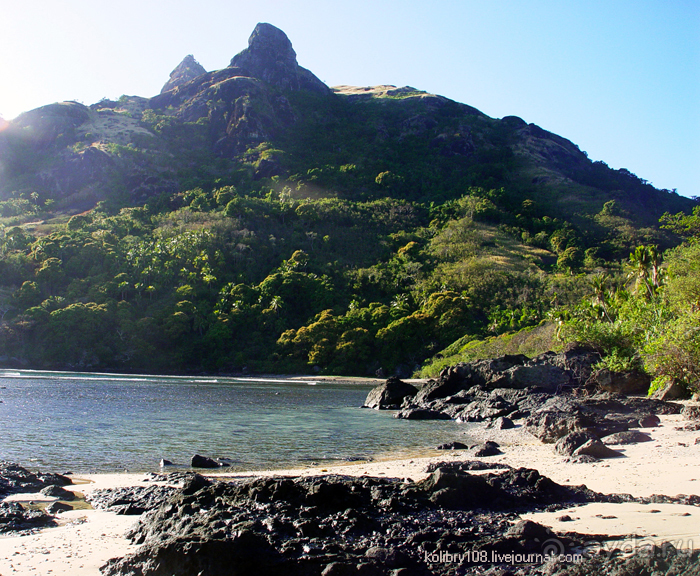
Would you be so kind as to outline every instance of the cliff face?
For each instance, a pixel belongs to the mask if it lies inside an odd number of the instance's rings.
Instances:
[[[21,115],[0,132],[0,200],[11,192],[38,192],[43,198],[81,198],[82,204],[119,193],[138,203],[154,195],[227,181],[233,171],[252,168],[254,179],[314,173],[315,184],[350,197],[354,195],[394,196],[429,202],[436,198],[457,197],[472,185],[490,189],[507,188],[519,201],[532,198],[565,218],[576,213],[597,213],[611,198],[645,224],[655,223],[662,212],[689,209],[690,201],[654,188],[627,172],[610,170],[604,163],[591,163],[573,142],[514,116],[494,119],[469,106],[410,87],[329,87],[297,62],[297,56],[285,32],[263,22],[255,27],[245,48],[222,70],[207,72],[190,54],[177,66],[159,94],[151,98],[123,97],[117,102],[103,101],[88,107],[75,103],[52,104]],[[341,166],[356,166],[352,174],[340,171]]]

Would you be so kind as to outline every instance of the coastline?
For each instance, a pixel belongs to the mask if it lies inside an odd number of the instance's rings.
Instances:
[[[483,459],[489,462],[536,469],[557,483],[571,485],[585,484],[590,489],[604,493],[628,493],[634,496],[700,494],[700,444],[695,444],[700,432],[679,429],[687,420],[679,415],[664,415],[658,427],[649,430],[654,441],[618,447],[624,457],[586,464],[565,462],[565,458],[555,453],[551,444],[544,444],[521,428],[502,430],[470,427],[468,435],[477,440],[494,440],[500,444],[503,454]],[[139,520],[137,516],[119,516],[114,513],[96,510],[74,510],[60,515],[61,526],[42,530],[31,535],[0,537],[0,574],[50,574],[54,576],[96,576],[105,560],[132,552],[137,548],[124,538],[125,531]],[[700,508],[678,504],[609,504],[593,503],[556,512],[539,512],[520,516],[551,527],[555,532],[572,531],[588,534],[614,534],[625,542],[647,541],[658,544],[665,540],[697,548],[700,544]],[[430,450],[411,457],[391,458],[365,462],[353,462],[314,467],[230,473],[223,472],[205,473],[207,477],[221,479],[273,476],[313,476],[334,474],[420,480],[427,477],[426,466],[436,462],[455,462],[475,459],[465,451],[451,450],[439,452]],[[121,474],[76,474],[71,490],[85,494],[104,488],[153,485],[147,474],[125,473]],[[23,494],[11,498],[18,501],[37,500],[38,496]],[[573,519],[564,523],[558,519],[568,514]]]

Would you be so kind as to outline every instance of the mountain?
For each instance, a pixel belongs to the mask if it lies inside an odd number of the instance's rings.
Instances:
[[[0,198],[36,192],[41,198],[58,200],[61,207],[83,209],[104,199],[138,204],[160,194],[171,194],[191,186],[212,186],[214,182],[237,184],[242,170],[253,171],[252,179],[293,177],[297,188],[313,172],[314,188],[324,187],[327,194],[350,198],[392,196],[430,202],[458,197],[469,187],[506,188],[514,206],[529,198],[563,217],[599,212],[605,202],[613,200],[639,224],[653,224],[664,211],[688,210],[693,202],[653,187],[626,170],[612,170],[601,162],[592,162],[573,142],[513,116],[495,120],[466,105],[410,87],[328,87],[309,71],[299,66],[292,45],[285,33],[269,24],[258,24],[250,37],[248,47],[232,58],[229,67],[208,73],[189,55],[175,68],[160,94],[150,98],[122,96],[117,102],[104,100],[88,107],[75,102],[51,104],[18,116],[0,136]],[[341,166],[355,165],[351,179],[342,177]]]
[[[0,365],[41,368],[152,372],[307,372],[410,375],[431,355],[461,353],[473,341],[540,324],[561,307],[576,305],[590,289],[587,276],[606,271],[624,285],[623,262],[638,245],[672,247],[679,240],[658,225],[663,212],[689,213],[696,202],[653,187],[632,173],[592,161],[572,142],[514,116],[494,119],[467,105],[408,86],[328,87],[299,63],[288,36],[270,24],[258,24],[244,49],[222,70],[207,72],[189,55],[175,69],[160,93],[151,97],[127,96],[86,106],[76,102],[55,103],[24,113],[0,130]]]

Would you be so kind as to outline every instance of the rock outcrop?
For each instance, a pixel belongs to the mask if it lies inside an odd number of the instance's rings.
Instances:
[[[268,23],[258,23],[248,40],[248,48],[239,53],[231,60],[230,67],[239,70],[241,75],[256,78],[283,90],[305,90],[323,94],[330,93],[330,89],[313,74],[308,70],[298,65],[295,52],[290,41],[283,31]]]
[[[59,474],[49,473],[33,473],[16,464],[8,462],[0,462],[0,499],[12,494],[41,492],[52,496],[59,494],[68,498],[74,497],[73,493],[65,490],[61,487],[72,483],[70,478]],[[13,532],[40,528],[55,525],[54,517],[44,511],[30,509],[17,502],[0,502],[0,533]]]
[[[452,466],[438,466],[427,479],[417,482],[367,477],[357,478],[338,476],[291,478],[262,478],[233,483],[213,482],[197,475],[144,517],[128,536],[140,549],[125,558],[111,560],[101,571],[106,576],[133,574],[148,576],[205,574],[215,576],[234,574],[287,574],[291,576],[313,574],[452,574],[453,565],[427,562],[426,556],[436,551],[468,547],[474,550],[507,550],[517,552],[542,550],[541,534],[555,535],[540,525],[513,525],[513,512],[558,507],[581,501],[622,501],[620,497],[599,494],[582,487],[562,486],[530,469],[507,469],[499,473],[472,474]],[[577,544],[572,536],[561,536],[562,545],[570,548]]]
[[[570,456],[612,457],[618,454],[604,446],[600,439],[632,429],[653,427],[659,424],[658,414],[680,413],[682,405],[662,400],[634,397],[603,391],[609,389],[640,392],[644,387],[639,375],[606,373],[603,378],[604,386],[597,382],[598,373],[592,367],[601,359],[596,352],[577,346],[572,346],[560,353],[548,352],[532,359],[522,355],[507,355],[499,358],[463,363],[444,369],[437,380],[430,380],[416,393],[392,380],[372,390],[366,402],[374,407],[395,408],[402,397],[396,419],[452,419],[459,422],[486,422],[489,428],[513,427],[513,420],[521,420],[526,430],[545,443],[554,443],[567,436],[567,441],[557,447],[557,452]],[[592,442],[579,455],[574,452],[588,442]],[[644,438],[639,435],[629,435],[617,438]],[[389,394],[393,389],[401,392]]]
[[[72,484],[71,478],[63,475],[52,473],[31,472],[17,464],[6,462],[0,462],[0,499],[12,494],[38,492],[44,489],[54,486],[60,487]]]
[[[365,407],[380,410],[393,409],[397,409],[406,398],[415,396],[419,390],[414,386],[404,382],[397,378],[391,377],[385,383],[373,389],[367,397],[364,404]]]
[[[207,72],[202,65],[194,59],[193,55],[188,55],[183,60],[170,74],[170,78],[166,83],[161,90],[161,93],[167,92],[201,76]]]

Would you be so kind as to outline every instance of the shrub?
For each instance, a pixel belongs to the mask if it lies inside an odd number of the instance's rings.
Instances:
[[[690,314],[684,315],[673,321],[668,323],[665,330],[644,348],[646,370],[658,378],[663,377],[676,380],[694,390],[700,390],[700,311]]]

